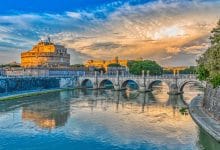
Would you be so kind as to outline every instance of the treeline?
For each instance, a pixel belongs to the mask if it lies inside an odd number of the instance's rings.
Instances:
[[[2,64],[1,63],[0,68],[11,67],[20,67],[20,65],[18,64]]]
[[[191,66],[183,70],[181,70],[180,69],[179,74],[196,74],[197,70],[197,67],[195,66]],[[163,70],[163,74],[173,74],[173,71],[169,70]]]
[[[207,50],[198,60],[198,68],[197,73],[198,71],[198,77],[200,80],[204,80],[209,82],[215,87],[216,87],[220,86],[220,20],[219,20],[216,28],[214,28],[211,32],[212,34],[210,38],[211,44],[211,45]]]
[[[149,72],[149,75],[161,75],[163,73],[163,69],[156,61],[148,60],[144,60],[142,61],[129,61],[128,64],[129,72],[132,74],[137,75],[141,75],[142,73],[142,69],[143,71],[144,69],[145,73]]]

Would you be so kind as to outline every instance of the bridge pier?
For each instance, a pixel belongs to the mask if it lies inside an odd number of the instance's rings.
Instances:
[[[114,85],[114,90],[117,91],[126,90],[122,88],[121,89],[120,85]]]
[[[140,86],[139,88],[139,92],[143,92],[141,93],[147,92],[151,92],[153,90],[151,89],[147,89],[146,86]]]
[[[170,91],[166,94],[173,95],[178,95],[183,94],[183,92],[175,91]]]
[[[143,82],[139,87],[139,92],[144,92],[142,93],[147,92],[151,92],[152,90],[147,88],[146,85],[146,81],[145,72],[146,71],[142,70],[142,78]],[[147,72],[147,77],[149,77],[149,72]]]
[[[183,94],[183,92],[180,92],[178,87],[176,83],[174,84],[172,84],[169,89],[171,90],[167,93],[170,95],[176,95]]]
[[[93,86],[93,90],[98,90],[99,88],[98,80],[97,71],[95,71],[95,80]]]
[[[119,85],[114,85],[114,90],[116,91],[120,91],[121,90]]]

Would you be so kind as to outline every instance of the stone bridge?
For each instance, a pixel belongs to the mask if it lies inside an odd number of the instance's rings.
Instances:
[[[142,72],[142,76],[128,75],[103,75],[99,75],[95,73],[95,75],[89,75],[79,76],[78,81],[78,86],[82,88],[84,87],[85,89],[86,85],[86,82],[90,81],[92,84],[92,88],[94,89],[98,89],[105,88],[105,83],[108,82],[112,83],[114,90],[121,90],[126,89],[126,87],[129,81],[131,81],[135,82],[138,86],[139,91],[142,92],[152,91],[152,87],[154,83],[159,81],[162,82],[166,83],[169,88],[169,90],[168,94],[180,94],[184,92],[183,90],[184,86],[188,83],[198,83],[205,87],[206,83],[198,80],[195,75],[172,75],[152,76],[148,76],[150,75],[145,76]]]

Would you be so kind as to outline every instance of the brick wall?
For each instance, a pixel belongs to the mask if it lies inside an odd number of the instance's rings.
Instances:
[[[208,112],[212,115],[215,119],[220,120],[220,87],[218,88],[213,89],[211,85],[208,85],[206,88],[205,92],[204,103],[204,107],[207,111]]]

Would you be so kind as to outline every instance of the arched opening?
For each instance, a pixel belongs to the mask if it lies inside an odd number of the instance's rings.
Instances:
[[[83,88],[93,88],[93,85],[91,80],[90,79],[86,79],[82,81],[81,86]]]
[[[188,90],[196,90],[200,91],[204,89],[204,88],[201,82],[197,81],[188,81],[184,82],[184,83],[180,85],[180,91],[183,92],[185,91],[183,90],[187,91]]]
[[[169,92],[169,85],[166,83],[160,80],[156,80],[152,82],[151,82],[148,87],[149,90],[150,88],[153,92],[155,90]]]
[[[167,94],[169,91],[169,85],[166,83],[160,80],[156,80],[152,82],[151,82],[148,87],[148,89],[151,89],[152,91],[152,93],[156,101],[162,103],[166,103],[168,101],[169,97],[169,95]]]
[[[103,80],[102,80],[99,86],[99,88],[108,89],[113,89],[114,87],[113,83],[109,80],[107,79]]]
[[[187,81],[181,84],[180,85],[179,89],[182,93],[183,91],[183,100],[187,103],[189,104],[193,98],[199,94],[203,94],[204,90],[204,86],[198,81]]]
[[[132,80],[127,80],[123,82],[121,88],[126,90],[122,92],[122,96],[127,100],[136,99],[139,94],[139,92],[137,91],[139,88],[138,84],[134,81]]]
[[[123,82],[121,88],[124,89],[132,91],[133,90],[138,90],[139,88],[138,84],[134,81],[132,80],[127,80]]]

